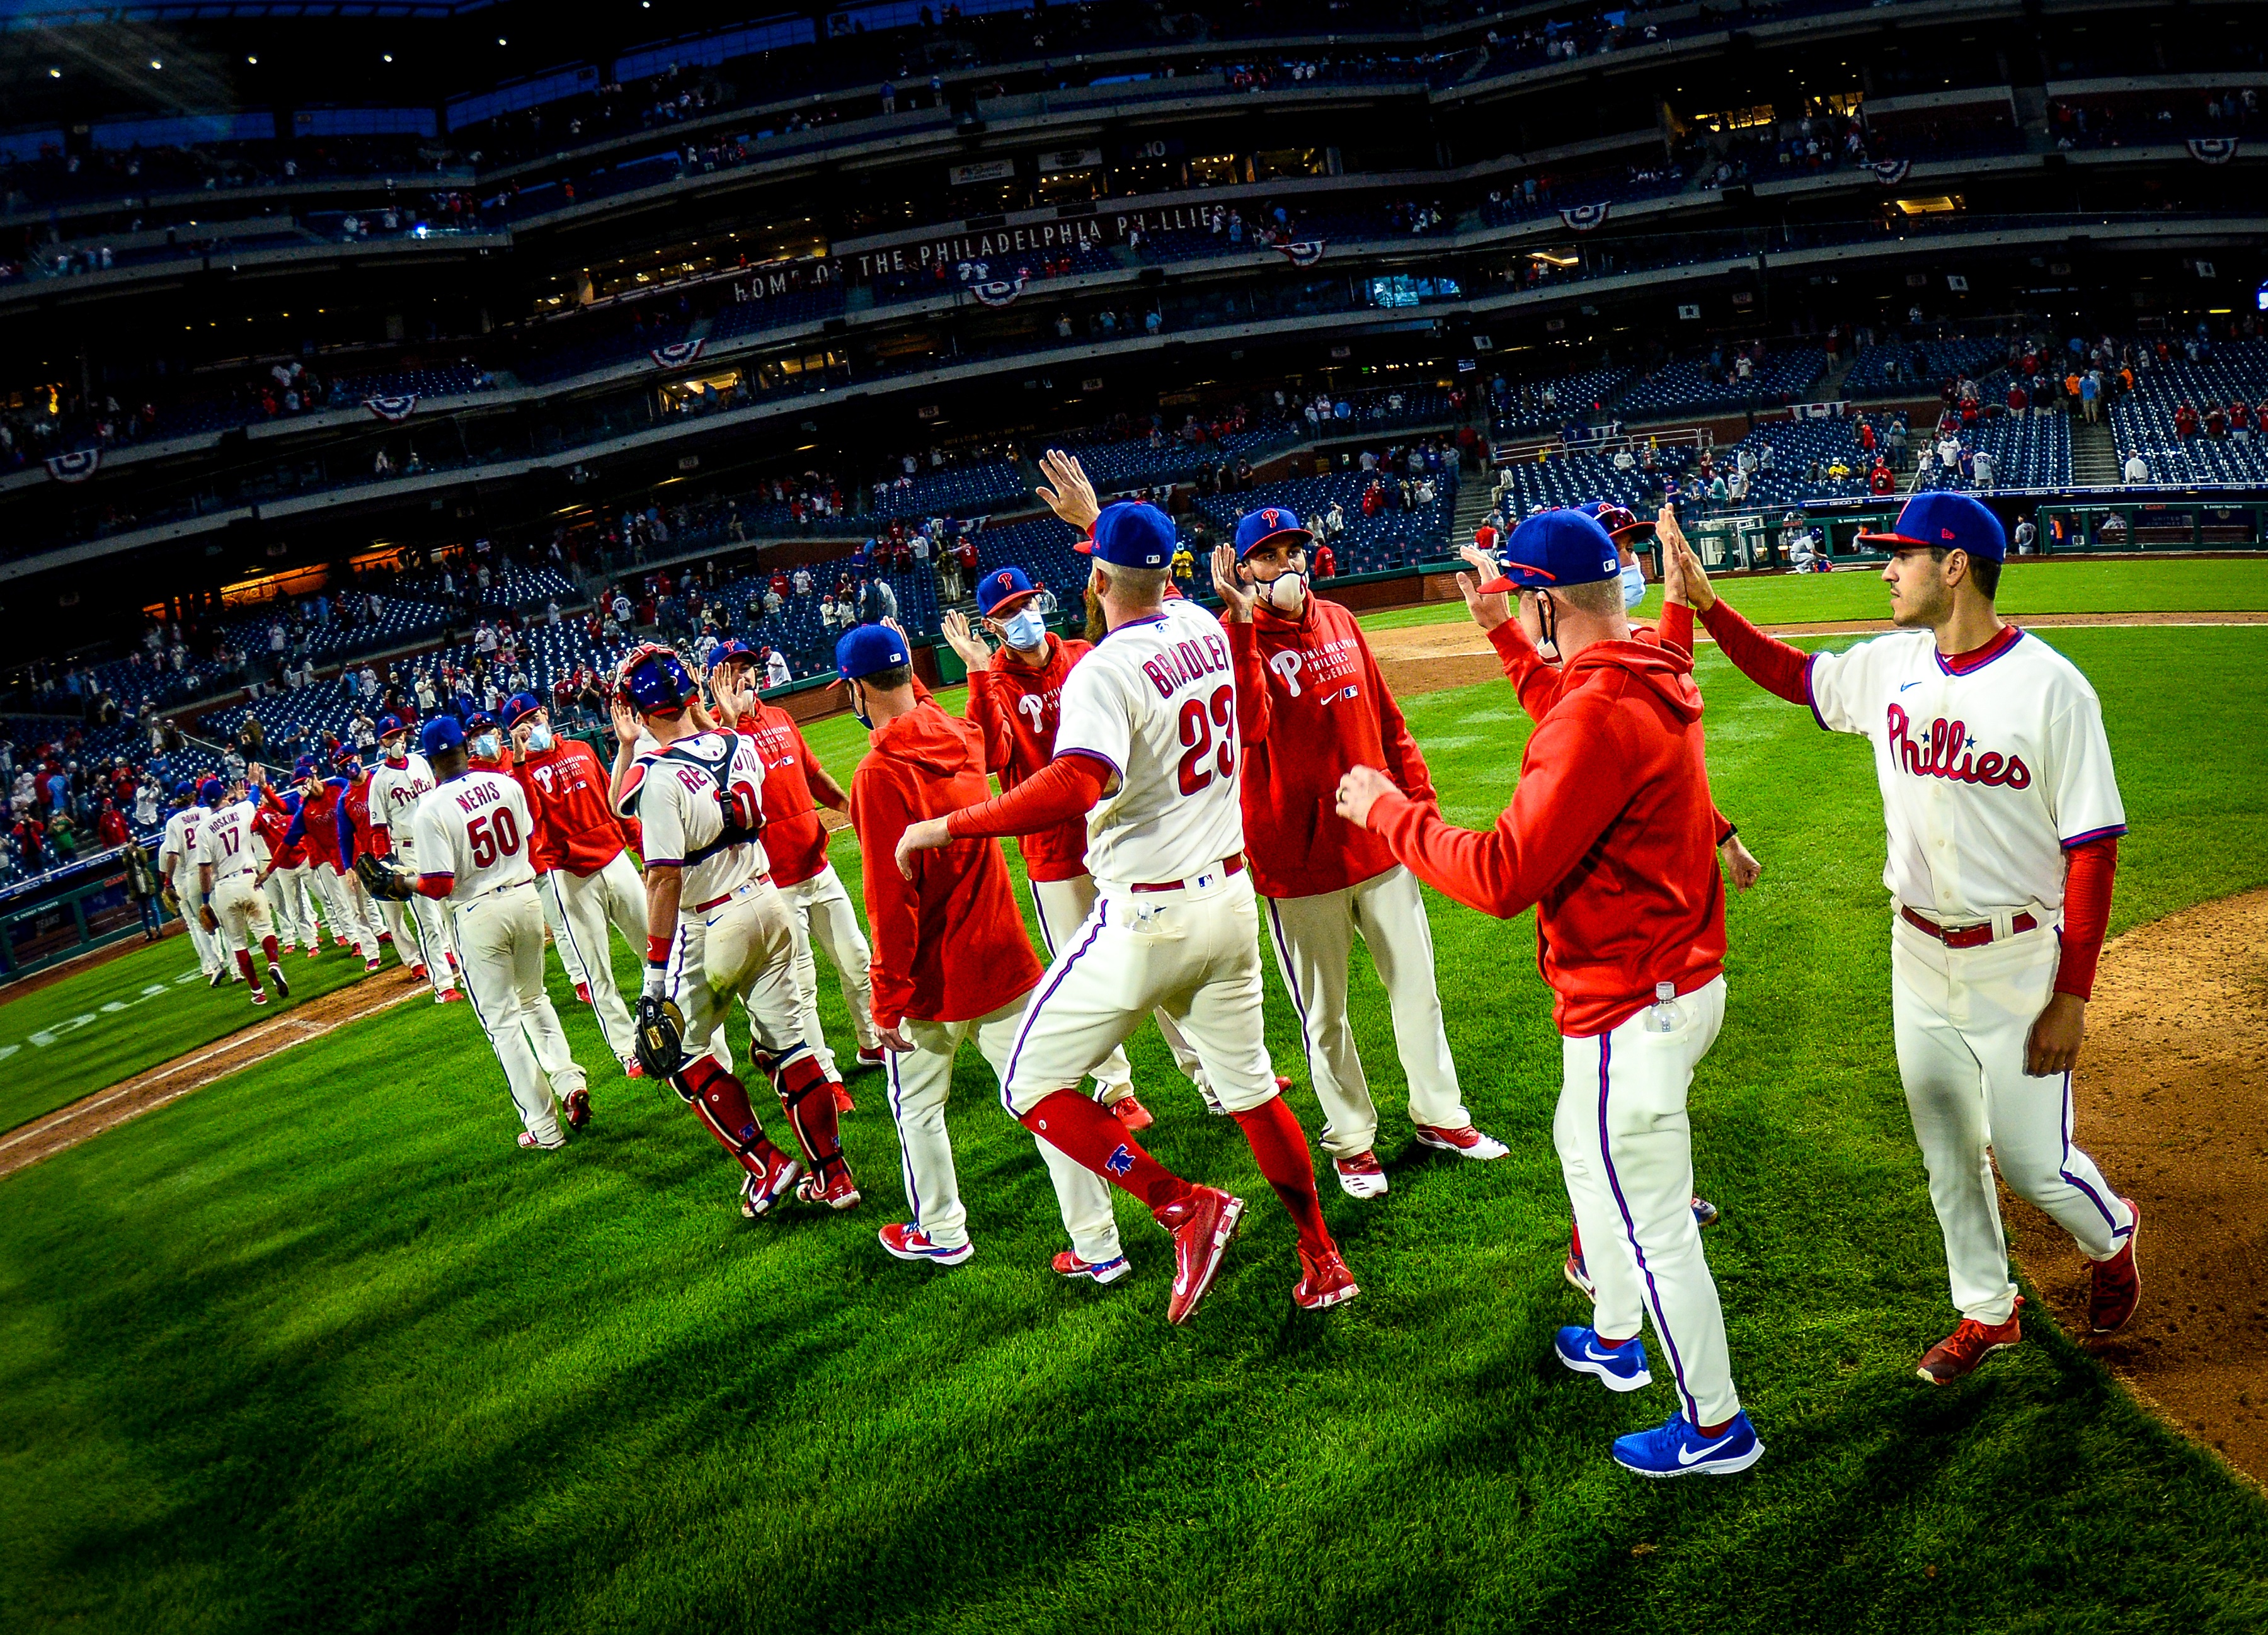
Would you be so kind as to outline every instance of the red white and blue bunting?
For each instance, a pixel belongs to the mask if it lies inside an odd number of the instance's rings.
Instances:
[[[413,414],[418,400],[416,394],[378,395],[365,400],[365,407],[379,419],[390,422],[397,422],[406,420]]]
[[[968,286],[968,292],[976,301],[989,307],[1005,307],[1012,304],[1024,290],[1026,280],[1021,273],[1012,279],[991,280],[973,283]]]
[[[98,448],[91,448],[48,457],[43,463],[52,480],[63,482],[83,481],[93,475],[99,466],[101,451]]]
[[[1322,258],[1326,249],[1326,241],[1320,239],[1303,239],[1278,243],[1276,247],[1293,267],[1304,268],[1314,265]]]
[[[2230,137],[2191,138],[2187,142],[2186,146],[2191,157],[2206,165],[2216,165],[2227,163],[2235,156],[2239,146],[2239,138]]]
[[[1586,232],[1596,230],[1607,221],[1611,207],[1608,202],[1564,208],[1559,212],[1564,224],[1572,231]]]
[[[1911,171],[1912,161],[1907,158],[1877,161],[1868,166],[1881,184],[1887,187],[1894,187],[1904,181]]]
[[[662,369],[671,369],[691,363],[700,356],[705,346],[705,341],[697,339],[672,343],[652,349],[650,355],[656,366]]]

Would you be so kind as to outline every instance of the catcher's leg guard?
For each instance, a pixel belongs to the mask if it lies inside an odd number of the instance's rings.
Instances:
[[[714,1138],[748,1174],[766,1174],[778,1148],[763,1134],[741,1081],[705,1056],[690,1064],[670,1080]]]
[[[760,1056],[805,1155],[815,1172],[825,1177],[843,1163],[832,1084],[813,1051],[799,1043],[778,1058]]]

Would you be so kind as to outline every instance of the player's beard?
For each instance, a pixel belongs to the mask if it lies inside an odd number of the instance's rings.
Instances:
[[[1084,589],[1084,603],[1086,614],[1085,640],[1090,644],[1100,643],[1107,634],[1108,627],[1101,602],[1090,578]]]

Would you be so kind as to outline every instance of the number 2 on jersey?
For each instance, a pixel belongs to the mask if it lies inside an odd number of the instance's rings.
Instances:
[[[501,856],[511,856],[518,851],[520,839],[513,813],[506,807],[484,818],[475,818],[467,825],[467,835],[472,847],[473,860],[476,869],[487,869]]]
[[[1214,691],[1208,700],[1191,699],[1182,704],[1179,717],[1179,739],[1186,750],[1179,763],[1179,788],[1183,796],[1196,796],[1211,781],[1215,768],[1224,779],[1233,775],[1233,689],[1224,685]],[[1219,734],[1218,753],[1213,754],[1216,728]],[[1215,766],[1205,764],[1210,755]]]

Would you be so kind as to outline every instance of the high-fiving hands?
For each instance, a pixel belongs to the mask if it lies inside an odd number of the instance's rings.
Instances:
[[[1226,618],[1232,622],[1251,622],[1257,593],[1250,584],[1231,544],[1224,542],[1215,546],[1211,556],[1212,576],[1216,591],[1221,596]]]
[[[1064,522],[1085,534],[1092,529],[1100,510],[1093,486],[1077,457],[1052,448],[1042,454],[1038,463],[1043,476],[1053,486],[1036,488],[1036,495]]]

